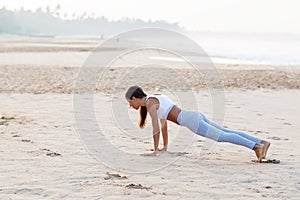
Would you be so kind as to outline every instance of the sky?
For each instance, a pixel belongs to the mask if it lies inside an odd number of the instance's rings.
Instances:
[[[228,32],[273,32],[296,33],[300,33],[300,11],[299,13],[300,4],[300,0],[186,0],[184,1],[170,0],[77,0],[0,0],[0,7],[5,7],[12,10],[22,8],[34,11],[39,7],[46,8],[48,5],[52,11],[59,3],[61,13],[67,13],[70,17],[74,12],[78,17],[84,13],[93,14],[96,16],[104,16],[111,20],[117,20],[125,17],[146,20],[164,20],[170,23],[177,23],[182,27],[189,31],[205,31]]]

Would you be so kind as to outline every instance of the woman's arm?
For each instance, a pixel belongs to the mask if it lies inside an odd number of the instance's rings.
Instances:
[[[167,150],[168,144],[168,131],[167,124],[167,120],[163,119],[160,120],[161,124],[161,127],[163,139],[163,144],[164,146],[162,150],[165,151]]]
[[[147,108],[150,115],[152,121],[153,135],[154,145],[154,149],[152,150],[157,151],[158,149],[159,140],[160,130],[158,120],[157,112],[156,109],[157,105],[154,100],[153,101],[152,99],[147,102]]]

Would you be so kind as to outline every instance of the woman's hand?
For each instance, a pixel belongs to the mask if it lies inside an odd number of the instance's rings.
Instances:
[[[158,149],[158,151],[167,151],[167,146],[163,147],[162,149]]]
[[[142,154],[142,156],[158,156],[159,154],[159,152],[166,152],[167,151],[167,147],[163,147],[165,148],[158,148],[157,150],[151,149],[149,150],[153,152],[151,153]]]
[[[167,147],[162,147],[164,148],[159,148],[155,151],[153,150],[155,149],[150,149],[150,151],[154,151],[154,152],[159,151],[167,151]]]

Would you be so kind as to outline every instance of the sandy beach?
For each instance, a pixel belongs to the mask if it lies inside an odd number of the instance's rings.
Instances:
[[[300,163],[299,136],[300,126],[299,122],[300,108],[300,66],[243,65],[239,64],[217,64],[216,68],[220,75],[224,97],[224,114],[223,125],[232,129],[240,130],[271,142],[267,158],[281,160],[280,164],[253,163],[254,153],[246,148],[225,143],[215,143],[170,123],[170,142],[169,153],[162,153],[154,157],[146,157],[141,154],[148,153],[152,147],[151,124],[143,132],[136,126],[137,112],[129,108],[123,97],[124,89],[133,84],[140,84],[150,93],[155,92],[186,95],[194,94],[198,108],[210,119],[213,115],[211,90],[220,89],[216,86],[209,89],[202,74],[196,73],[194,68],[181,68],[178,63],[169,63],[176,68],[154,68],[150,66],[141,67],[139,72],[136,67],[126,65],[122,61],[104,70],[104,74],[98,78],[94,88],[95,110],[95,118],[106,139],[117,149],[133,159],[137,166],[142,166],[142,162],[152,162],[151,171],[131,168],[119,168],[122,157],[112,151],[104,151],[105,155],[112,158],[113,162],[98,157],[87,148],[78,129],[78,121],[74,117],[74,94],[80,68],[89,54],[98,44],[100,38],[66,38],[36,38],[13,36],[1,36],[0,41],[0,150],[1,154],[0,171],[0,199],[255,199],[300,199]],[[126,121],[128,114],[132,123],[126,125],[116,122],[115,118]],[[97,150],[103,149],[95,140]],[[102,49],[109,53],[115,49]],[[83,122],[90,120],[88,114]],[[119,108],[122,112],[116,113]]]

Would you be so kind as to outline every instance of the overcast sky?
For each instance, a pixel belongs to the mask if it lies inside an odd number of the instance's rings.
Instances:
[[[53,10],[59,3],[61,8],[61,13],[67,13],[70,17],[74,12],[78,17],[84,13],[93,13],[97,16],[104,16],[113,20],[122,19],[123,17],[136,18],[144,20],[164,20],[171,23],[177,23],[188,30],[209,31],[244,32],[279,32],[300,33],[300,1],[298,0],[184,0],[186,1],[167,0],[74,0],[0,0],[0,7],[4,6],[8,9],[18,9],[21,7],[35,11],[39,7],[45,8],[48,6]]]

